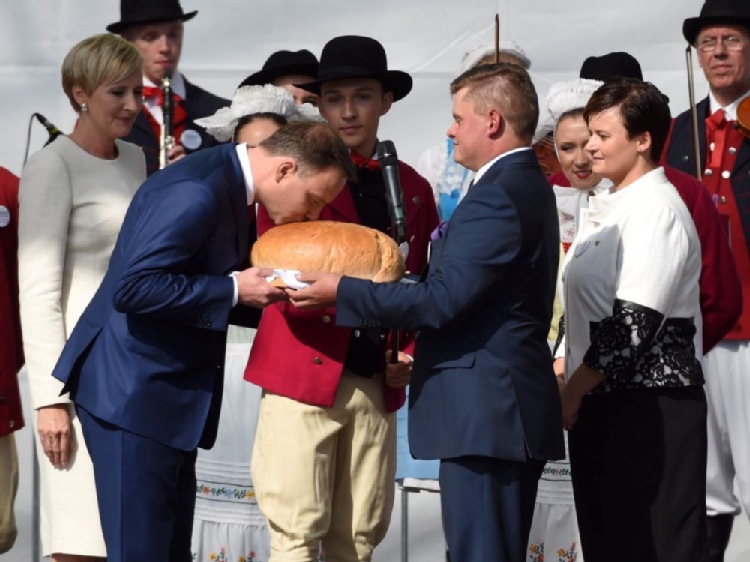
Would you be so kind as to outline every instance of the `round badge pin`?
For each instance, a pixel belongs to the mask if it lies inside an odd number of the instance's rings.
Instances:
[[[6,227],[10,222],[10,213],[7,207],[0,205],[0,227]]]
[[[199,149],[202,143],[202,139],[200,135],[196,130],[190,129],[185,129],[181,136],[180,142],[185,149],[193,151]]]

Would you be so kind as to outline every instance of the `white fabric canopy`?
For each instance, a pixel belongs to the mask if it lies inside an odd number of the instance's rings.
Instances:
[[[180,68],[190,80],[228,99],[241,80],[259,67],[274,50],[308,48],[318,56],[327,40],[338,35],[354,34],[374,36],[385,45],[391,68],[412,72],[415,82],[411,95],[396,104],[381,123],[380,137],[393,139],[401,157],[414,166],[421,152],[441,139],[451,122],[448,83],[457,75],[463,53],[479,45],[494,43],[494,14],[500,13],[502,38],[518,42],[532,61],[531,72],[541,96],[553,82],[576,77],[585,57],[625,49],[640,60],[645,76],[669,96],[674,114],[686,109],[688,101],[682,20],[698,14],[703,0],[631,0],[627,2],[607,2],[540,0],[381,0],[373,3],[360,0],[211,0],[182,0],[184,10],[200,10],[196,18],[186,23],[185,40]],[[0,98],[3,110],[3,133],[0,137],[0,164],[17,174],[21,172],[29,115],[39,111],[66,133],[71,131],[76,117],[61,89],[59,68],[65,54],[79,39],[104,31],[105,25],[119,20],[119,0],[0,0]],[[31,153],[47,140],[47,132],[37,123],[32,126]],[[698,67],[697,97],[705,96],[707,89]]]

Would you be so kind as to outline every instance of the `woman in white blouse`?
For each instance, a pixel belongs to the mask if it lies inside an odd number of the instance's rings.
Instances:
[[[75,562],[103,559],[106,555],[100,523],[92,466],[76,414],[68,395],[59,396],[63,385],[49,375],[75,324],[101,282],[126,211],[133,194],[145,178],[145,160],[140,147],[118,140],[129,132],[142,105],[142,59],[134,45],[112,34],[101,34],[81,41],[66,55],[62,67],[63,89],[79,117],[74,130],[33,155],[22,172],[19,199],[19,280],[22,330],[36,429],[41,479],[41,531],[44,555],[56,562]]]
[[[586,562],[699,561],[703,545],[705,506],[706,406],[700,358],[700,339],[695,337],[701,321],[699,306],[700,245],[691,216],[673,185],[669,183],[658,163],[671,124],[666,99],[652,84],[620,77],[606,82],[590,99],[584,113],[592,135],[587,147],[593,158],[592,171],[614,182],[611,190],[589,199],[589,209],[582,209],[577,235],[562,267],[566,326],[566,383],[561,392],[564,424],[569,430],[571,466],[582,548]]]

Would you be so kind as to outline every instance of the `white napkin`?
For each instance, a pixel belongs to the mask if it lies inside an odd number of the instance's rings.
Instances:
[[[309,284],[301,282],[295,277],[302,272],[296,270],[274,269],[274,274],[266,278],[269,283],[276,278],[279,278],[283,280],[287,287],[294,289],[302,289],[309,286]]]

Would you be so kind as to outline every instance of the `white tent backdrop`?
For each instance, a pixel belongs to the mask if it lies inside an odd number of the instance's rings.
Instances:
[[[396,104],[382,122],[380,137],[393,139],[402,158],[414,165],[422,150],[438,141],[450,124],[450,98],[447,84],[458,74],[462,53],[481,44],[493,44],[494,13],[501,14],[501,38],[517,41],[532,61],[532,73],[540,96],[553,82],[575,77],[585,57],[625,49],[640,60],[645,76],[669,96],[675,114],[688,107],[682,20],[698,14],[703,0],[642,0],[595,2],[584,0],[459,0],[380,0],[376,2],[361,0],[182,0],[184,10],[199,9],[197,17],[186,24],[186,35],[180,69],[194,82],[221,96],[230,97],[240,80],[258,69],[273,50],[306,48],[319,55],[324,43],[333,36],[349,34],[370,35],[385,45],[391,67],[412,72],[415,82],[411,95]],[[0,164],[19,174],[22,168],[28,119],[32,112],[40,112],[65,132],[70,131],[76,118],[61,89],[59,70],[64,55],[81,38],[104,31],[106,25],[119,19],[119,0],[0,0],[0,97],[4,124],[0,141]],[[31,153],[46,142],[47,133],[37,124],[32,126]],[[696,94],[705,96],[706,86],[701,77]]]

